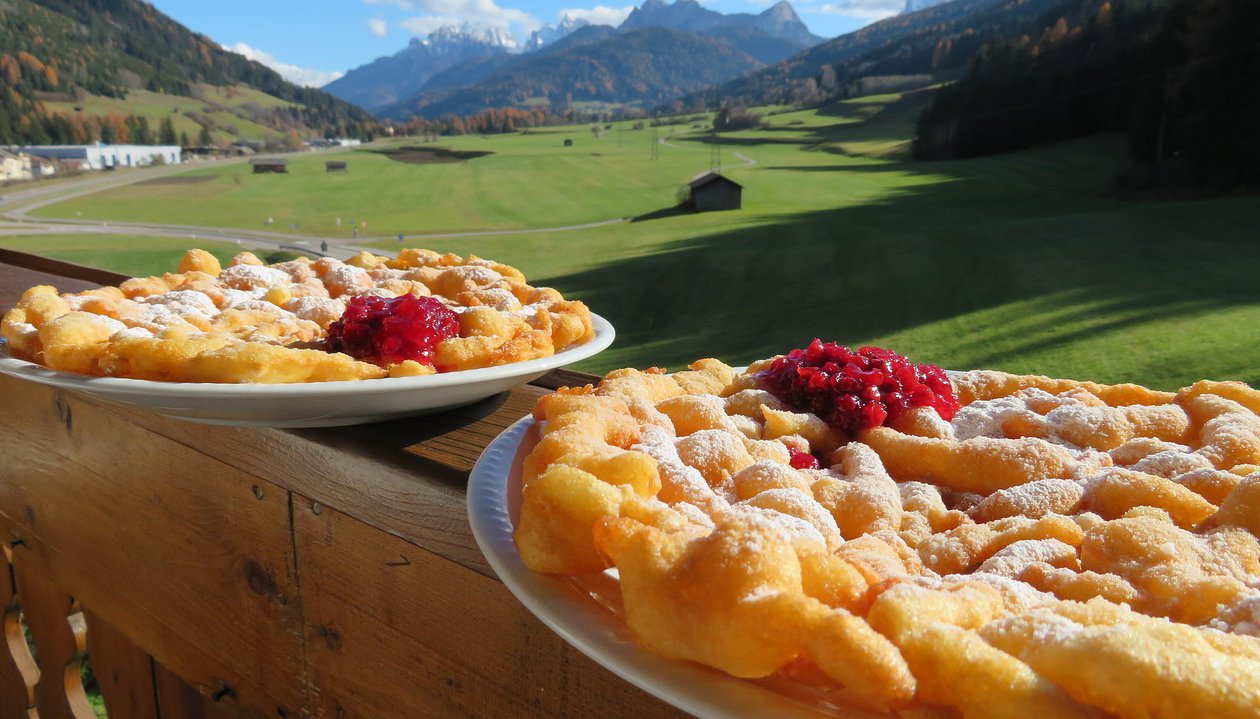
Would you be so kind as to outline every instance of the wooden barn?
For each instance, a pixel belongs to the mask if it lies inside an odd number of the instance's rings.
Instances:
[[[714,171],[706,171],[689,181],[691,207],[697,211],[730,210],[740,209],[742,204],[742,185]]]
[[[255,174],[278,173],[287,173],[287,159],[281,158],[256,158],[249,160]]]
[[[346,161],[330,160],[325,162],[326,172],[348,172],[348,166]]]

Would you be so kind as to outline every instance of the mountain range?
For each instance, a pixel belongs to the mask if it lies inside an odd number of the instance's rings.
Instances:
[[[786,0],[760,13],[723,14],[703,7],[695,0],[647,0],[614,29],[564,17],[557,27],[543,26],[522,44],[502,31],[492,34],[471,26],[446,28],[410,42],[403,50],[350,71],[324,89],[384,117],[402,119],[415,115],[433,116],[532,103],[544,99],[553,104],[580,101],[619,103],[650,103],[730,79],[763,65],[778,62],[818,42]]]
[[[324,87],[325,91],[369,110],[380,109],[415,94],[435,75],[463,63],[519,51],[523,48],[511,35],[499,29],[487,29],[465,24],[437,29],[424,38],[413,38],[403,50],[354,69]]]

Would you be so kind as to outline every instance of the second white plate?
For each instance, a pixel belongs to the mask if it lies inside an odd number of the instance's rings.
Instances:
[[[830,703],[824,697],[786,682],[742,680],[700,665],[667,659],[638,649],[629,639],[622,620],[587,589],[592,585],[617,595],[615,575],[597,575],[581,588],[568,579],[537,574],[525,567],[511,536],[520,511],[521,462],[538,441],[537,424],[528,416],[512,425],[489,445],[473,468],[467,489],[469,519],[475,539],[496,574],[520,602],[552,630],[596,662],[640,688],[678,708],[703,719],[745,719],[749,717],[773,717],[777,719],[882,719],[886,716]]]

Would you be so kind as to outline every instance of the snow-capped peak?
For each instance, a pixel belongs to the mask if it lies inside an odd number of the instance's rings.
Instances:
[[[589,24],[587,20],[579,18],[576,19],[565,13],[556,27],[547,24],[533,32],[526,44],[527,49],[537,49],[550,44]]]
[[[511,51],[519,50],[521,46],[519,42],[506,28],[480,26],[467,21],[457,26],[444,26],[433,31],[421,42],[425,45],[439,50],[453,46],[471,43],[501,48]]]

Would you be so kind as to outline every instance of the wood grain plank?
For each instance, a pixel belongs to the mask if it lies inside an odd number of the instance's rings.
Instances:
[[[431,416],[424,424],[424,433],[407,435],[408,445],[403,448],[408,453],[430,460],[466,476],[470,472],[485,447],[496,437],[519,419],[531,413],[539,397],[548,393],[544,388],[525,386],[501,396],[501,403],[485,407],[459,408],[453,411]]]
[[[98,284],[88,281],[78,280],[25,268],[0,263],[0,315],[11,308],[28,288],[39,285],[51,285],[63,292],[77,292],[99,286]]]
[[[560,368],[549,372],[530,384],[550,390],[554,390],[564,387],[580,387],[590,384],[597,384],[603,377],[596,375]]]
[[[126,423],[133,424],[327,506],[331,506],[385,532],[398,536],[487,576],[494,576],[475,544],[466,520],[465,490],[468,470],[492,437],[527,413],[545,390],[526,386],[451,412],[363,426],[305,430],[282,430],[208,426],[166,419],[152,413],[87,398],[79,400]],[[0,391],[6,386],[0,377]]]
[[[30,554],[20,549],[14,553],[12,563],[19,601],[35,647],[39,676],[35,689],[35,701],[40,719],[94,719],[95,715],[87,701],[81,678],[81,661],[86,651],[86,639],[80,615],[77,622],[72,620],[72,615],[77,615],[73,598],[43,572],[38,563],[30,560]]]
[[[0,555],[0,610],[2,614],[3,632],[0,647],[0,719],[29,719],[36,716],[34,688],[39,678],[39,671],[29,650],[21,623],[21,613],[9,555],[9,549],[6,545]]]
[[[0,423],[0,511],[9,529],[23,538],[23,549],[37,555],[55,581],[142,648],[208,694],[227,682],[240,702],[272,714],[278,706],[292,708],[305,703],[300,610],[295,604],[296,589],[287,493],[277,487],[69,396],[28,383],[4,380],[0,384],[10,406]]]
[[[111,716],[129,719],[160,719],[154,683],[152,657],[97,614],[84,607],[84,614],[87,624],[87,642],[89,658],[107,711]]]
[[[128,279],[128,275],[112,271],[4,248],[0,248],[0,264],[23,268],[70,279],[75,279],[100,285],[117,284]]]
[[[210,696],[204,695],[191,685],[162,665],[154,663],[154,675],[156,702],[160,710],[161,719],[249,719],[264,716],[247,709],[234,702],[229,693],[218,694],[223,691],[222,687]],[[278,711],[271,715],[283,719],[294,716],[286,709],[283,714]]]
[[[301,562],[300,585],[306,621],[308,663],[313,685],[314,716],[344,719],[359,717],[575,717],[634,716],[638,719],[684,716],[588,660],[533,617],[500,582],[478,575],[423,549],[329,508],[317,508],[303,498],[294,496],[294,532]]]

